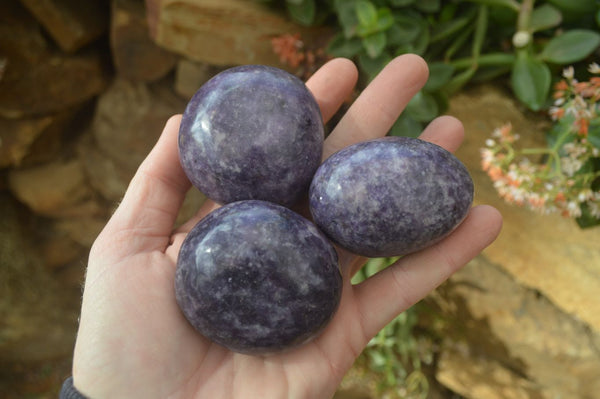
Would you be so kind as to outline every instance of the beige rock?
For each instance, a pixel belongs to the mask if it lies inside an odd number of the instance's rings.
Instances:
[[[600,333],[592,331],[584,323],[559,309],[536,291],[522,286],[504,270],[480,256],[454,275],[430,297],[438,305],[448,322],[448,330],[443,332],[447,338],[443,348],[441,361],[438,365],[437,379],[446,386],[471,399],[516,398],[540,397],[549,399],[557,397],[580,398],[594,398],[600,387],[600,381],[596,378],[600,373]]]
[[[177,64],[175,78],[175,92],[183,98],[189,100],[201,86],[219,71],[219,69],[204,63],[195,62],[187,59],[181,59]]]
[[[185,108],[186,102],[173,93],[171,81],[163,81],[150,85],[117,79],[102,96],[98,103],[91,129],[99,149],[105,154],[130,170],[136,170],[139,165],[157,141],[169,117],[178,113],[182,113]]]
[[[110,35],[110,41],[113,59],[118,75],[123,78],[139,81],[154,81],[164,76],[174,67],[178,57],[155,44],[149,36],[144,3],[140,0],[112,0]]]
[[[186,102],[173,92],[171,80],[160,81],[150,85],[140,82],[134,82],[117,78],[99,100],[91,127],[91,137],[84,138],[79,149],[79,154],[93,187],[101,193],[103,197],[111,201],[120,200],[136,170],[155,144],[170,116],[184,111]]]
[[[102,212],[102,207],[94,198],[93,192],[87,183],[82,164],[77,159],[63,161],[57,161],[43,165],[24,169],[14,169],[9,172],[9,187],[16,197],[33,211],[38,214],[51,217],[80,216],[96,215]]]
[[[436,377],[438,381],[453,391],[468,399],[550,399],[554,397],[540,392],[540,388],[534,383],[522,377],[494,361],[481,357],[467,356],[459,350],[446,350],[440,356],[438,363],[438,371]]]
[[[521,284],[537,290],[564,311],[588,324],[595,332],[600,332],[600,302],[597,298],[600,286],[600,228],[581,230],[573,220],[556,215],[541,215],[505,203],[498,196],[489,179],[481,169],[479,151],[493,130],[510,121],[514,128],[523,138],[523,145],[543,145],[544,129],[548,126],[541,118],[526,114],[509,95],[492,86],[484,86],[458,94],[452,98],[448,113],[461,119],[465,126],[466,138],[457,155],[467,166],[475,180],[475,202],[491,204],[498,208],[504,216],[504,225],[498,240],[484,251],[485,256],[508,272]]]
[[[278,56],[272,52],[270,38],[287,33],[301,33],[305,40],[310,41],[319,36],[330,34],[330,29],[326,28],[307,29],[293,23],[283,15],[275,12],[259,2],[242,0],[146,0],[150,32],[155,41],[161,46],[197,61],[218,65],[251,64],[255,63],[280,66]]]

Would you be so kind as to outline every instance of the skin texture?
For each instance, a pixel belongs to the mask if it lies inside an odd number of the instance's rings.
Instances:
[[[265,201],[247,200],[225,205],[207,216],[192,229],[184,241],[179,254],[175,278],[175,290],[177,301],[190,323],[204,336],[232,350],[243,353],[266,354],[288,349],[306,342],[316,336],[333,316],[340,300],[342,284],[336,251],[324,235],[309,221],[289,209]]]
[[[183,115],[179,136],[179,150],[182,166],[192,184],[210,198],[222,204],[245,199],[258,199],[291,206],[305,195],[313,175],[321,160],[324,135],[324,128],[318,104],[303,82],[296,77],[280,69],[258,65],[247,65],[228,69],[218,74],[202,86],[190,100]]]
[[[174,290],[175,265],[181,244],[193,226],[218,205],[208,201],[191,220],[174,230],[173,225],[190,183],[179,163],[177,144],[180,115],[169,120],[156,146],[140,166],[119,206],[91,249],[86,275],[79,329],[74,352],[73,367],[74,387],[92,398],[308,398],[331,398],[355,359],[374,335],[401,312],[420,300],[495,240],[501,228],[501,215],[490,206],[478,206],[471,209],[464,222],[449,236],[427,249],[402,257],[397,263],[357,285],[350,284],[351,277],[364,263],[365,259],[342,250],[338,251],[343,280],[342,298],[335,316],[319,336],[308,344],[275,356],[251,356],[232,352],[201,337],[186,320],[176,302]],[[428,74],[426,63],[418,56],[404,55],[392,60],[358,97],[324,143],[324,158],[351,144],[385,135],[412,96],[424,85]],[[323,66],[307,83],[319,104],[324,120],[328,120],[349,96],[357,78],[357,70],[353,63],[345,59],[335,59]],[[439,117],[428,126],[420,137],[452,151],[459,147],[464,134],[462,124],[453,117]]]
[[[386,137],[355,144],[339,151],[327,159],[316,172],[310,188],[310,210],[316,224],[336,243],[351,252],[368,257],[391,257],[403,255],[425,248],[445,237],[465,218],[473,201],[473,183],[468,171],[458,159],[441,147],[423,140],[406,137]]]

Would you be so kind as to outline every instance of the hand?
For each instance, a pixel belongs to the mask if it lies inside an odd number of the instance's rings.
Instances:
[[[173,231],[174,221],[190,184],[178,161],[177,138],[180,115],[168,121],[157,144],[139,168],[118,208],[92,247],[87,271],[79,329],[74,355],[73,377],[75,387],[86,396],[98,398],[332,398],[341,380],[370,339],[397,315],[424,297],[493,241],[500,230],[501,218],[496,210],[487,206],[474,207],[465,220],[450,236],[430,248],[404,257],[387,269],[358,285],[351,285],[350,278],[364,263],[365,259],[340,250],[340,264],[344,280],[343,295],[336,315],[323,333],[310,343],[290,351],[268,356],[252,356],[234,353],[205,339],[192,328],[179,310],[174,293],[174,274],[178,251],[184,238],[193,225],[218,206],[208,200],[190,221]],[[360,95],[325,142],[324,157],[353,143],[385,135],[406,104],[427,81],[428,71],[425,62],[417,56],[405,55],[394,59]],[[335,59],[323,66],[307,83],[319,103],[324,119],[328,120],[350,94],[357,79],[356,67],[346,59]],[[421,137],[454,151],[464,135],[461,123],[452,117],[439,117],[427,127]]]

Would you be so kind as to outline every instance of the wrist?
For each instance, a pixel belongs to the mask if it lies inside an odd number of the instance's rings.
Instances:
[[[73,383],[73,377],[71,376],[65,380],[63,384],[60,392],[59,399],[87,399],[87,397],[78,391],[75,387]]]

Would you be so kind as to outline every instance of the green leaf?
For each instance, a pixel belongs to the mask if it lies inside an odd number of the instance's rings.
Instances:
[[[358,19],[359,24],[365,27],[369,27],[375,25],[377,22],[377,10],[374,4],[369,1],[361,1],[356,2],[355,11],[356,9],[356,15]]]
[[[357,38],[346,39],[342,33],[339,33],[332,39],[327,48],[326,52],[330,55],[336,57],[352,58],[358,54],[363,50],[363,45],[361,39]]]
[[[444,93],[448,96],[450,96],[455,93],[466,85],[474,76],[477,69],[475,66],[473,66],[455,75],[443,88]]]
[[[579,227],[583,229],[589,228],[600,225],[600,219],[593,216],[591,213],[587,204],[582,204],[581,206],[582,216],[575,219]]]
[[[409,43],[411,43],[417,39],[422,32],[423,26],[422,24],[423,20],[418,18],[414,18],[409,16],[399,15],[395,15],[395,22],[387,31],[388,45],[393,47]]]
[[[414,119],[419,122],[428,122],[438,116],[439,112],[438,104],[435,99],[431,94],[420,91],[410,100],[407,106],[405,112]]]
[[[382,8],[377,11],[377,18],[375,23],[370,25],[358,25],[356,32],[358,36],[363,37],[371,35],[375,33],[382,32],[388,30],[394,23],[394,19],[391,12],[388,8]]]
[[[386,37],[384,32],[379,32],[374,34],[373,34],[363,38],[362,41],[363,46],[367,52],[368,56],[372,58],[375,58],[382,54],[383,50],[385,49],[386,43]]]
[[[419,1],[415,3],[415,7],[419,10],[426,13],[434,13],[440,10],[441,8],[441,0],[419,0]]]
[[[391,61],[391,57],[385,52],[378,57],[372,58],[365,54],[360,54],[358,57],[358,63],[362,71],[367,75],[368,81],[370,81]]]
[[[356,28],[359,23],[355,7],[357,1],[349,0],[334,0],[334,8],[336,12],[338,19],[339,23],[343,29],[344,35],[347,39],[356,36]]]
[[[511,85],[516,97],[531,109],[535,111],[539,110],[544,106],[547,99],[551,84],[551,73],[549,67],[542,61],[535,59],[527,53],[520,53],[513,67],[511,77]]]
[[[412,4],[415,3],[416,0],[388,0],[388,4],[394,7],[404,7]]]
[[[561,10],[571,13],[580,14],[585,14],[590,13],[595,11],[596,7],[595,2],[591,0],[548,0],[548,2],[552,4]]]
[[[459,17],[446,23],[442,23],[435,26],[434,30],[431,37],[431,42],[436,42],[446,38],[460,31],[471,22],[472,22],[472,18],[469,16],[462,16],[464,17]]]
[[[531,15],[530,25],[530,29],[534,32],[540,31],[558,26],[562,21],[562,13],[555,7],[549,4],[544,4],[534,9]]]
[[[376,371],[383,371],[387,362],[387,358],[381,353],[379,351],[373,350],[368,352],[371,362],[371,367]]]
[[[514,0],[470,0],[477,3],[486,5],[491,6],[498,6],[508,8],[512,10],[518,12],[520,9],[520,3]]]
[[[417,121],[407,114],[403,113],[396,121],[388,133],[391,136],[395,136],[418,137],[423,130],[423,125]]]
[[[414,42],[413,45],[414,47],[413,52],[419,55],[423,55],[427,49],[430,43],[430,38],[431,36],[427,22],[423,20],[421,26],[421,33]]]
[[[453,66],[442,62],[433,62],[429,64],[429,78],[427,82],[423,88],[423,90],[429,92],[436,91],[449,82],[455,69]]]
[[[488,25],[488,6],[484,5],[480,5],[478,9],[476,20],[476,26],[473,39],[472,46],[472,56],[477,59],[480,56],[487,33]]]
[[[542,59],[546,61],[562,65],[576,62],[582,60],[594,51],[600,44],[600,34],[594,31],[593,30],[570,30],[550,40],[544,48],[541,54]]]
[[[390,9],[385,7],[378,9],[377,14],[377,27],[379,31],[384,31],[389,29],[395,23],[394,18],[392,13]]]
[[[314,22],[316,9],[315,4],[315,0],[304,0],[300,2],[296,0],[286,0],[286,6],[291,19],[298,23],[305,26],[310,26]]]
[[[597,118],[595,118],[591,120],[589,127],[588,134],[587,138],[589,142],[597,148],[600,149],[600,120]]]

